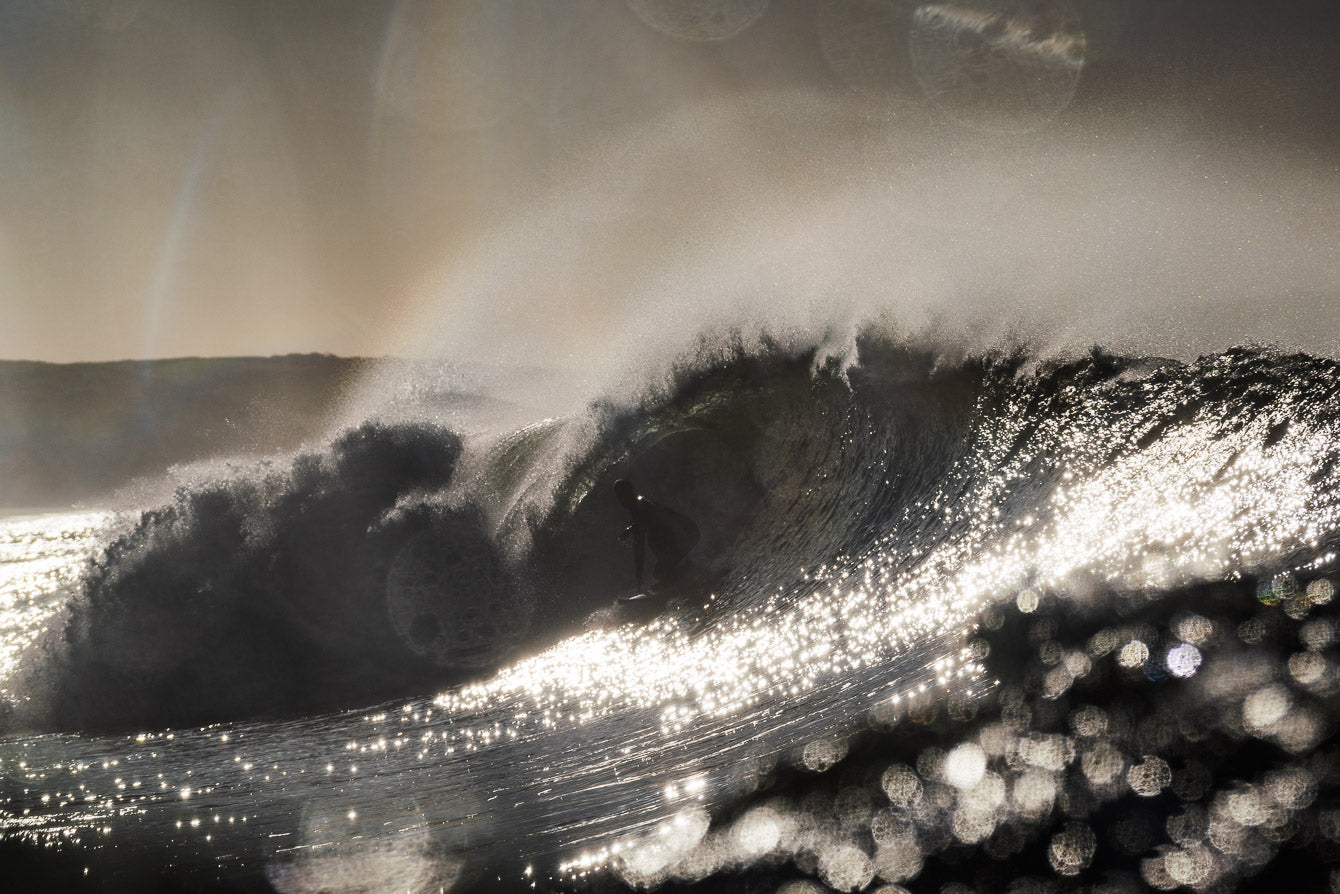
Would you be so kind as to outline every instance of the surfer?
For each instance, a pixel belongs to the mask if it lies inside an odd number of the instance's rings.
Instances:
[[[631,482],[621,478],[614,483],[614,491],[619,501],[630,513],[630,523],[619,539],[632,538],[637,586],[638,592],[642,591],[645,551],[649,546],[656,560],[652,574],[657,581],[671,581],[683,570],[687,554],[699,541],[699,530],[696,524],[685,515],[638,494]]]

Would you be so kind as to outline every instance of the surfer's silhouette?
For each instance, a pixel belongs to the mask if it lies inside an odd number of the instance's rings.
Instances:
[[[632,538],[637,588],[641,593],[644,579],[645,551],[649,547],[655,559],[652,574],[657,582],[667,582],[676,579],[684,570],[688,553],[699,541],[699,530],[696,524],[685,515],[638,494],[632,483],[624,478],[614,483],[614,491],[619,501],[630,514],[630,523],[621,535],[621,539]]]

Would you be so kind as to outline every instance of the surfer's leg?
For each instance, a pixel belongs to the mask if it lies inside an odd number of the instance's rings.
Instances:
[[[678,551],[666,551],[658,554],[655,568],[653,573],[657,581],[668,582],[675,580],[680,576],[684,568],[686,553]]]

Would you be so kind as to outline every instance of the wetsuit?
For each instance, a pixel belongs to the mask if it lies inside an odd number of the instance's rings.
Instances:
[[[630,514],[630,523],[623,535],[632,538],[638,588],[642,586],[646,548],[650,548],[656,562],[651,573],[657,581],[672,580],[682,568],[688,552],[697,544],[700,535],[697,525],[685,515],[645,497],[638,496],[627,482],[622,481],[617,485],[618,497]]]

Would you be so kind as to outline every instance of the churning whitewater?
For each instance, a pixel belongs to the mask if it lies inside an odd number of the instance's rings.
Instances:
[[[777,343],[707,351],[632,403],[608,403],[499,434],[382,415],[347,429],[324,449],[230,469],[133,518],[50,516],[7,523],[8,543],[77,539],[83,552],[55,553],[45,590],[16,572],[7,580],[4,739],[0,739],[0,834],[7,857],[77,883],[132,889],[143,880],[289,892],[506,888],[557,890],[679,885],[851,890],[877,883],[931,890],[1050,890],[1229,889],[1295,872],[1324,886],[1340,845],[1334,734],[1340,676],[1334,594],[1340,527],[1340,371],[1332,360],[1243,348],[1185,363],[1102,354],[1045,362],[1020,351],[965,358],[867,332],[848,361]],[[622,477],[697,520],[694,578],[662,610],[633,614],[615,603],[633,584],[613,482]]]

